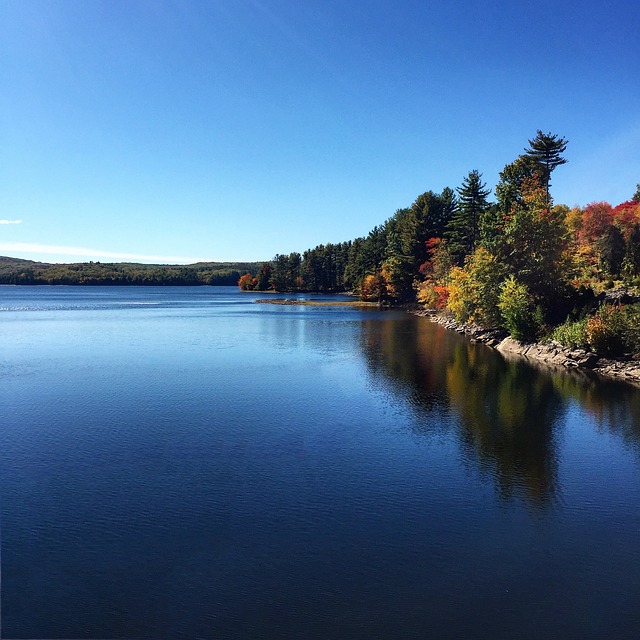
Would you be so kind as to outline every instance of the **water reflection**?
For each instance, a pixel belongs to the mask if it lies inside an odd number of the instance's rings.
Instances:
[[[362,344],[368,365],[377,377],[382,376],[393,391],[409,401],[417,416],[417,431],[430,431],[436,426],[455,424],[459,430],[460,442],[467,461],[474,461],[495,480],[496,487],[505,498],[517,496],[536,506],[545,506],[555,497],[557,477],[557,439],[568,412],[577,407],[593,416],[600,428],[618,433],[640,453],[640,393],[632,387],[565,371],[539,371],[522,360],[508,360],[485,346],[472,344],[468,340],[425,319],[412,317],[400,318],[391,316],[387,319],[364,322]],[[452,420],[434,420],[435,409],[446,410]]]

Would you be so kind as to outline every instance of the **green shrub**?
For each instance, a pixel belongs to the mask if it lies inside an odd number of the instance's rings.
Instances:
[[[533,308],[533,304],[526,285],[518,282],[513,276],[509,276],[500,289],[498,304],[502,317],[504,326],[513,338],[522,341],[534,340],[538,331],[540,311]]]
[[[587,318],[576,321],[571,321],[568,317],[565,322],[554,330],[552,334],[552,339],[569,348],[588,348],[588,343],[586,332]]]

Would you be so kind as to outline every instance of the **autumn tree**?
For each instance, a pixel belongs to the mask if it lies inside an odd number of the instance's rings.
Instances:
[[[523,185],[526,182],[530,183],[538,174],[538,167],[535,161],[531,157],[524,155],[520,155],[516,160],[511,163],[507,164],[499,175],[499,181],[496,187],[495,191],[498,203],[498,209],[501,214],[509,214],[514,206],[524,206]]]
[[[414,285],[418,301],[428,307],[441,309],[445,307],[448,297],[448,285],[449,274],[453,264],[452,258],[445,240],[441,238],[435,237],[429,239],[425,244],[427,258],[419,269],[420,274],[425,279],[421,281],[416,281]]]
[[[580,207],[575,207],[566,211],[565,218],[565,224],[570,235],[573,241],[577,242],[582,225],[582,217],[583,213]]]
[[[384,295],[384,281],[379,271],[375,274],[369,274],[364,277],[360,289],[360,296],[363,301],[375,301],[380,302]]]
[[[613,222],[622,232],[626,238],[630,233],[635,224],[640,223],[640,204],[631,200],[622,203],[618,205],[611,210],[611,215]]]
[[[569,237],[562,209],[547,206],[546,191],[539,174],[535,174],[530,178],[523,178],[520,185],[518,198],[513,202],[510,212],[503,217],[503,229],[496,248],[496,254],[499,259],[538,302],[550,313],[560,312],[568,290],[568,285],[571,275],[571,265],[567,251]]]
[[[502,283],[505,277],[505,268],[492,253],[480,246],[474,253],[466,257],[463,269],[457,266],[451,270],[448,287],[448,297],[447,306],[457,319],[490,326],[496,326],[500,324],[501,316],[498,306],[500,292]]]
[[[583,242],[592,242],[602,235],[606,229],[612,222],[612,206],[607,202],[593,202],[586,206],[583,212],[580,239]]]
[[[249,273],[247,273],[242,275],[238,281],[238,285],[241,290],[245,291],[249,291],[255,289],[258,280]]]

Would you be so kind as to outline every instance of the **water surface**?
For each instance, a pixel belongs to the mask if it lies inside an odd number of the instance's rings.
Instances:
[[[403,312],[254,304],[258,296],[223,287],[180,288],[0,287],[0,479],[2,518],[2,638],[345,638],[638,639],[640,624],[640,392],[631,386],[568,373],[540,371]]]

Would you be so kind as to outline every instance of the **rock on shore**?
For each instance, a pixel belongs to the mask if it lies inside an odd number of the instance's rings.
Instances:
[[[485,344],[498,350],[506,357],[519,357],[553,367],[563,367],[567,369],[590,370],[598,374],[623,380],[640,385],[640,361],[632,359],[608,359],[582,349],[571,349],[553,341],[546,343],[522,343],[508,336],[504,331],[493,329],[485,329],[474,325],[458,323],[451,318],[429,310],[412,310],[415,315],[428,318],[432,321],[442,325],[446,328],[469,336],[472,342],[477,342]]]

